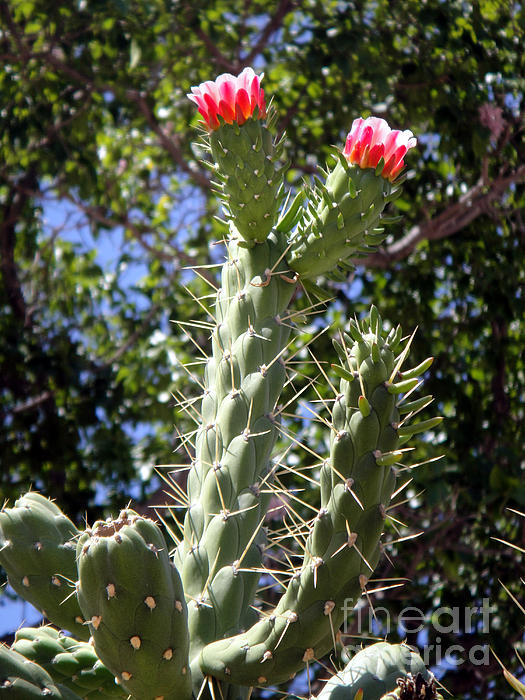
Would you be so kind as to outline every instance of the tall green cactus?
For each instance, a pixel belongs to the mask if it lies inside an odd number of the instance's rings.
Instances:
[[[337,645],[338,629],[361,596],[380,557],[380,541],[404,443],[415,433],[435,427],[441,418],[415,423],[410,419],[432,399],[407,399],[432,361],[404,371],[410,345],[398,327],[387,331],[375,306],[366,321],[353,321],[334,341],[339,363],[333,363],[332,378],[322,369],[328,385],[339,379],[329,416],[330,452],[320,470],[320,504],[314,517],[293,533],[292,554],[305,553],[299,566],[290,566],[284,592],[273,610],[261,612],[257,595],[260,572],[267,570],[267,542],[263,524],[272,491],[279,491],[272,454],[281,431],[279,399],[287,379],[286,354],[293,325],[288,307],[301,286],[317,291],[316,278],[344,275],[353,258],[374,249],[384,238],[384,207],[401,192],[398,176],[406,151],[416,143],[410,132],[393,132],[383,120],[357,120],[331,170],[284,206],[283,140],[276,142],[272,134],[276,113],[266,105],[259,77],[247,68],[237,77],[225,75],[192,89],[191,99],[197,104],[206,128],[205,144],[226,219],[226,257],[212,315],[214,323],[201,400],[201,419],[187,485],[187,506],[181,540],[171,553],[158,525],[128,509],[79,533],[52,502],[31,493],[0,513],[0,561],[16,591],[29,597],[57,627],[69,630],[80,639],[92,638],[88,648],[73,639],[66,648],[57,630],[24,634],[14,645],[47,670],[81,697],[118,697],[121,691],[138,700],[247,699],[254,687],[283,683]],[[406,666],[394,664],[386,692],[394,692],[397,678],[408,678]],[[368,656],[385,663],[391,647],[377,647]],[[84,662],[87,676],[83,684],[74,676]],[[63,580],[71,584],[61,595],[55,590]],[[365,688],[363,700],[377,697]],[[0,658],[0,681],[6,675]]]

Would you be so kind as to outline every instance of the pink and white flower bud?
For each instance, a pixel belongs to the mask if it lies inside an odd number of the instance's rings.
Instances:
[[[400,131],[391,129],[385,120],[377,117],[368,117],[367,119],[359,118],[354,120],[351,130],[347,137],[343,154],[349,163],[357,165],[362,168],[376,168],[382,157],[385,164],[380,175],[392,182],[404,165],[404,157],[409,149],[416,146],[417,141],[410,130]]]
[[[255,116],[259,119],[266,117],[266,109],[264,91],[259,85],[265,74],[256,75],[251,67],[247,67],[236,77],[228,73],[222,74],[213,81],[207,81],[191,88],[191,92],[186,96],[198,106],[198,110],[210,131],[218,129],[220,125],[219,116],[228,124],[236,123],[241,126],[247,119]],[[258,107],[257,115],[254,113]]]

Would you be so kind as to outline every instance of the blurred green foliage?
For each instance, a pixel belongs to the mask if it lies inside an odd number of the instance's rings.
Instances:
[[[375,597],[396,615],[409,604],[429,613],[440,606],[481,606],[485,597],[492,605],[490,634],[460,630],[453,638],[466,649],[490,642],[500,658],[509,659],[512,644],[523,645],[523,627],[498,579],[518,596],[521,552],[498,545],[493,536],[523,544],[523,522],[506,507],[525,509],[524,452],[524,152],[524,7],[511,1],[369,0],[240,1],[166,0],[0,0],[0,337],[0,490],[9,499],[31,486],[55,498],[75,520],[150,494],[159,487],[151,466],[189,461],[174,432],[193,430],[192,417],[174,410],[175,398],[196,395],[199,365],[181,366],[200,357],[178,321],[204,320],[205,314],[184,288],[189,282],[193,295],[211,294],[208,283],[183,268],[221,260],[222,227],[212,217],[217,207],[194,140],[194,109],[185,96],[191,86],[250,64],[265,74],[263,86],[280,111],[279,129],[287,131],[288,182],[293,189],[328,157],[332,143],[341,146],[354,118],[374,114],[419,136],[417,153],[408,155],[409,177],[393,212],[403,214],[403,223],[392,226],[384,255],[364,261],[348,284],[332,284],[332,309],[300,326],[297,343],[329,322],[337,328],[375,302],[384,316],[408,331],[420,327],[413,344],[414,362],[435,355],[427,385],[447,421],[414,452],[413,460],[445,456],[417,469],[398,506],[389,536],[392,540],[421,528],[422,537],[390,548],[394,566],[385,561],[377,577],[408,577],[410,583]],[[489,666],[462,665],[447,672],[442,680],[456,698],[509,696],[492,656]],[[285,421],[318,454],[326,453],[327,436],[321,423]],[[287,389],[286,400],[319,372],[305,351],[298,351],[297,377]],[[322,362],[333,356],[328,332],[311,345]],[[206,349],[207,329],[192,325],[193,340]],[[298,450],[293,458],[306,464],[312,456]],[[331,393],[322,380],[315,385],[321,397]],[[200,273],[213,280],[214,267]]]

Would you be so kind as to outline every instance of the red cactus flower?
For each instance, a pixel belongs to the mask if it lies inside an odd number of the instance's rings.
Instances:
[[[383,177],[393,181],[404,165],[403,159],[408,150],[416,145],[417,141],[410,130],[401,131],[397,130],[392,130],[384,119],[372,117],[365,119],[359,118],[353,121],[351,130],[347,137],[343,154],[350,163],[358,165],[362,168],[375,168],[382,157],[385,164],[381,173]]]
[[[214,81],[207,81],[191,89],[191,93],[186,96],[197,104],[199,112],[210,130],[214,130],[220,127],[219,117],[229,124],[235,123],[242,125],[249,118],[254,116],[255,107],[259,108],[256,117],[260,119],[266,117],[266,109],[263,89],[259,86],[264,74],[257,76],[251,67],[247,67],[236,77],[228,73],[222,74]]]

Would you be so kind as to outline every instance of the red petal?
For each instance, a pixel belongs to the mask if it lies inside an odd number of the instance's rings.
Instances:
[[[371,144],[372,139],[373,135],[373,130],[371,126],[366,126],[363,130],[361,135],[359,139],[363,146],[370,146]]]
[[[243,112],[239,104],[237,102],[236,107],[236,121],[239,125],[239,126],[245,123],[246,119],[244,116]]]
[[[253,111],[248,94],[243,88],[238,90],[236,97],[236,103],[240,108],[242,112],[244,117],[243,122],[249,117],[250,117]]]
[[[235,113],[232,107],[229,103],[222,99],[219,104],[218,115],[220,115],[227,123],[231,124],[235,117]]]
[[[368,167],[376,167],[384,153],[384,147],[382,143],[378,143],[370,151],[368,155]]]

